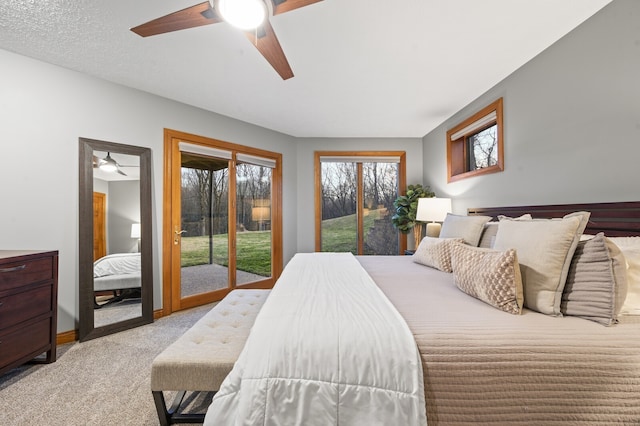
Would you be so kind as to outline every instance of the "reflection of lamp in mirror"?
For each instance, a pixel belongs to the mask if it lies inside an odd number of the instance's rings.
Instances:
[[[259,230],[263,230],[262,227],[263,222],[270,220],[270,206],[257,206],[252,208],[251,217],[252,215],[252,221],[258,222],[259,226]]]
[[[251,216],[251,220],[258,223],[258,230],[263,230],[263,223],[271,220],[271,212],[270,208],[271,204],[271,200],[267,198],[268,199],[254,199],[252,202]]]
[[[138,252],[140,252],[140,246],[141,230],[140,223],[133,223],[131,227],[131,238],[133,239],[137,239],[137,242]]]
[[[436,222],[442,222],[445,220],[447,213],[451,212],[451,199],[447,198],[437,198],[421,198],[418,200],[418,204],[416,216],[416,221],[427,222],[427,236],[432,237],[438,237],[441,229],[441,224]]]

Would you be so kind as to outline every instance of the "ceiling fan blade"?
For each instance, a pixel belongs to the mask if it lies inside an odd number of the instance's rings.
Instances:
[[[269,21],[265,21],[262,27],[258,29],[257,37],[255,32],[245,32],[246,36],[263,56],[272,66],[284,80],[286,80],[293,77],[294,75],[275,33]]]
[[[223,21],[211,7],[209,0],[205,2],[195,5],[142,24],[130,29],[135,33],[143,37],[145,37],[186,29],[215,23]]]
[[[119,167],[117,170],[117,174],[118,173],[124,176],[127,176],[127,174],[125,174],[122,170],[121,171]]]
[[[273,15],[275,15],[293,10],[316,3],[323,0],[271,0],[273,7]]]

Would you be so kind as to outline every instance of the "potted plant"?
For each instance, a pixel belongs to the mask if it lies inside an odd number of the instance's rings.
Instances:
[[[401,233],[406,234],[414,230],[415,246],[416,249],[422,237],[422,223],[416,221],[417,206],[419,198],[430,198],[435,196],[428,186],[424,187],[420,184],[409,185],[405,195],[398,196],[394,202],[395,213],[392,217],[392,223]]]

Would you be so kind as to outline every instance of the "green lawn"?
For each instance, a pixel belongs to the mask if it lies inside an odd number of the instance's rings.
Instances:
[[[248,231],[238,233],[236,238],[237,250],[237,269],[267,277],[271,275],[271,244],[269,231]],[[182,250],[181,267],[191,266],[209,263],[209,237],[204,235],[199,237],[182,237]],[[213,235],[213,259],[216,264],[228,266],[228,234],[223,234]]]
[[[355,214],[336,218],[324,220],[322,223],[322,251],[331,252],[348,252],[357,253],[356,228],[357,223]],[[364,215],[364,229],[367,230],[373,226],[374,220],[379,218],[380,214],[379,210],[370,210],[368,215]]]
[[[271,244],[269,231],[247,231],[237,233],[237,269],[263,276],[271,276]],[[355,254],[357,250],[355,237],[356,223],[355,214],[343,217],[326,220],[322,222],[323,251],[340,252],[351,252]],[[182,237],[182,254],[181,267],[200,265],[209,263],[209,236],[199,237]],[[228,234],[223,234],[213,235],[213,253],[214,263],[228,267]],[[372,210],[364,218],[364,226],[366,231],[373,226],[374,220],[380,218],[379,210]]]

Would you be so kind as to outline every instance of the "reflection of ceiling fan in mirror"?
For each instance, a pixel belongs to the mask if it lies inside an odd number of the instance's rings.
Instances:
[[[135,33],[144,37],[186,29],[225,21],[243,30],[261,54],[272,66],[284,80],[288,79],[294,76],[290,66],[272,27],[269,22],[269,17],[315,3],[322,0],[209,0],[148,22],[131,29]]]
[[[97,168],[103,171],[108,173],[112,173],[116,172],[124,176],[128,175],[121,170],[123,168],[127,168],[140,167],[137,165],[122,165],[112,158],[110,152],[107,152],[106,157],[102,158],[95,155],[93,157],[93,168]]]

